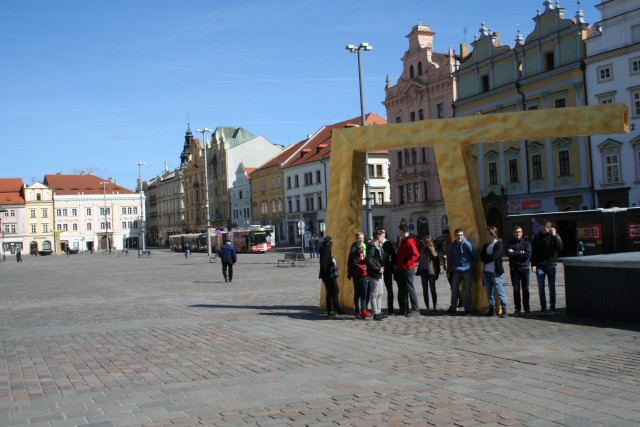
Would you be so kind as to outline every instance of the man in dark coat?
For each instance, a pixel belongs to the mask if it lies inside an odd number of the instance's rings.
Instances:
[[[545,276],[548,280],[550,307],[550,314],[554,316],[556,307],[556,293],[555,288],[557,255],[563,250],[563,243],[560,237],[552,226],[551,221],[544,219],[540,225],[540,232],[534,236],[532,244],[532,256],[531,261],[533,274],[536,274],[538,285],[541,309],[541,314],[546,314],[547,305],[545,293]]]
[[[235,249],[229,240],[226,240],[224,244],[219,251],[219,256],[221,260],[222,266],[222,270],[225,282],[232,282],[233,274],[233,266],[237,260],[237,255]],[[228,275],[226,274],[228,269]]]

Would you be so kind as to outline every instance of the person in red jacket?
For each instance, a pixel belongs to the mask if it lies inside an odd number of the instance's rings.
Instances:
[[[398,300],[400,308],[400,314],[407,316],[414,316],[419,315],[419,305],[416,291],[414,285],[414,281],[416,270],[416,263],[420,256],[415,237],[410,235],[407,224],[401,224],[399,227],[401,242],[397,251],[396,266],[396,277],[398,288]],[[411,306],[409,309],[409,302]]]

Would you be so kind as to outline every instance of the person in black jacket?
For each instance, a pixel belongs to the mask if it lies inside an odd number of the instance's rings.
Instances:
[[[556,270],[557,255],[563,250],[563,244],[561,239],[553,227],[551,221],[544,219],[540,224],[540,232],[534,235],[532,246],[532,260],[531,258],[532,270],[537,278],[541,309],[541,315],[546,314],[545,277],[548,277],[550,307],[551,316],[555,314],[556,296],[555,288]]]
[[[487,243],[482,248],[480,257],[482,262],[484,263],[483,280],[489,303],[489,309],[486,315],[491,317],[494,313],[494,291],[497,291],[502,309],[499,317],[507,317],[507,309],[506,296],[504,291],[502,277],[504,270],[502,261],[503,251],[503,244],[498,238],[498,232],[497,228],[493,226],[488,226],[486,230]]]
[[[382,245],[384,270],[383,275],[384,282],[387,293],[387,311],[388,315],[395,315],[394,306],[394,292],[393,287],[395,271],[396,257],[397,257],[395,249],[391,240],[386,239],[386,237]],[[386,236],[386,232],[383,228],[381,230],[384,236]]]
[[[514,314],[518,316],[521,312],[521,308],[523,308],[525,317],[530,314],[530,295],[529,291],[530,271],[530,261],[532,250],[530,242],[523,238],[523,229],[517,224],[513,229],[513,239],[507,244],[507,255],[509,259],[510,275],[513,288],[514,308]]]
[[[339,288],[337,283],[338,271],[337,264],[332,254],[332,240],[330,236],[325,236],[322,244],[319,250],[319,262],[320,266],[319,277],[323,281],[326,292],[326,305],[328,316],[334,316],[337,314],[345,314],[339,307],[338,298]]]
[[[221,260],[223,276],[224,276],[225,282],[232,282],[233,276],[233,266],[237,261],[237,254],[235,249],[230,240],[226,240],[224,244],[220,249],[218,253],[219,257]],[[226,274],[228,269],[228,275]]]
[[[384,230],[376,230],[374,233],[374,240],[367,243],[367,253],[366,260],[369,283],[369,287],[371,291],[371,306],[373,314],[373,320],[379,321],[384,320],[381,311],[382,300],[384,285],[383,287],[384,261],[384,257],[382,248],[384,239]]]

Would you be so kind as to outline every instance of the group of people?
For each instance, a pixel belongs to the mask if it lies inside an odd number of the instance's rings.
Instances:
[[[462,229],[455,229],[453,240],[448,229],[443,230],[442,258],[432,237],[426,235],[420,244],[414,235],[410,234],[406,223],[399,226],[399,243],[396,249],[391,241],[386,239],[385,229],[376,229],[371,240],[365,241],[364,233],[358,232],[349,252],[347,268],[347,278],[353,281],[355,318],[383,320],[382,303],[385,287],[387,292],[387,315],[415,316],[420,314],[419,303],[414,281],[416,275],[420,275],[426,314],[437,312],[437,297],[436,282],[444,269],[451,289],[451,298],[447,314],[457,314],[457,308],[463,307],[466,315],[472,314],[472,283],[474,262],[483,262],[482,278],[489,306],[485,315],[507,317],[509,311],[502,278],[505,271],[502,258],[507,255],[509,262],[509,271],[513,287],[514,315],[530,315],[530,295],[529,290],[530,270],[534,273],[537,280],[542,314],[555,313],[556,307],[555,281],[557,256],[563,248],[562,240],[549,220],[543,220],[537,233],[533,235],[531,242],[523,238],[523,229],[519,226],[513,227],[513,236],[506,245],[499,237],[498,228],[489,225],[485,230],[486,240],[479,253],[465,237]],[[338,267],[331,251],[333,240],[327,235],[319,249],[320,275],[326,289],[326,304],[329,317],[343,313],[338,302]],[[397,299],[399,311],[395,311],[393,284],[395,280],[397,287]],[[549,289],[549,306],[547,306],[545,280]]]

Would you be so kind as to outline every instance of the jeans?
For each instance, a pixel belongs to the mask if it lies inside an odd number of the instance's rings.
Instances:
[[[485,271],[483,274],[483,279],[486,293],[490,308],[491,312],[495,306],[494,295],[494,290],[497,291],[501,306],[502,306],[503,310],[502,314],[505,315],[507,314],[507,308],[506,295],[504,291],[502,276],[501,275],[497,275],[493,272],[489,272]]]
[[[528,268],[524,269],[512,268],[510,270],[510,275],[513,287],[514,307],[516,311],[521,311],[521,291],[522,293],[522,303],[525,313],[530,312],[530,294],[529,290],[530,272]]]
[[[423,292],[423,296],[425,304],[427,311],[429,308],[429,289],[430,291],[433,304],[433,308],[435,311],[437,303],[436,282],[437,279],[435,275],[429,275],[427,270],[423,270],[421,273],[421,280]]]
[[[411,306],[411,311],[419,311],[419,304],[416,289],[415,291],[414,281],[416,269],[412,269],[406,270],[406,275],[407,291],[409,299]]]
[[[368,278],[365,276],[353,276],[354,288],[354,305],[356,313],[360,313],[367,309],[367,305],[366,298],[368,291]]]
[[[393,289],[394,275],[390,267],[388,272],[386,267],[383,275],[385,286],[387,293],[387,307],[389,314],[393,314],[394,310],[394,293]]]
[[[407,314],[411,311],[418,311],[419,307],[417,295],[414,285],[415,269],[408,270],[397,270],[396,274],[398,287],[398,301],[400,309],[400,314]],[[408,307],[410,303],[411,308]]]
[[[383,277],[377,278],[369,277],[369,284],[371,292],[371,305],[373,314],[381,314],[382,301],[384,285],[383,287]]]
[[[545,275],[548,279],[550,308],[551,311],[555,311],[556,299],[555,283],[556,277],[556,265],[548,265],[542,266],[540,265],[536,267],[536,274],[538,285],[541,309],[543,312],[546,311],[547,305],[545,293]]]
[[[456,310],[457,304],[459,297],[459,286],[462,281],[464,284],[464,306],[465,312],[471,312],[471,296],[472,274],[472,270],[470,269],[468,270],[454,270],[453,275],[452,282],[452,286],[450,310]]]

